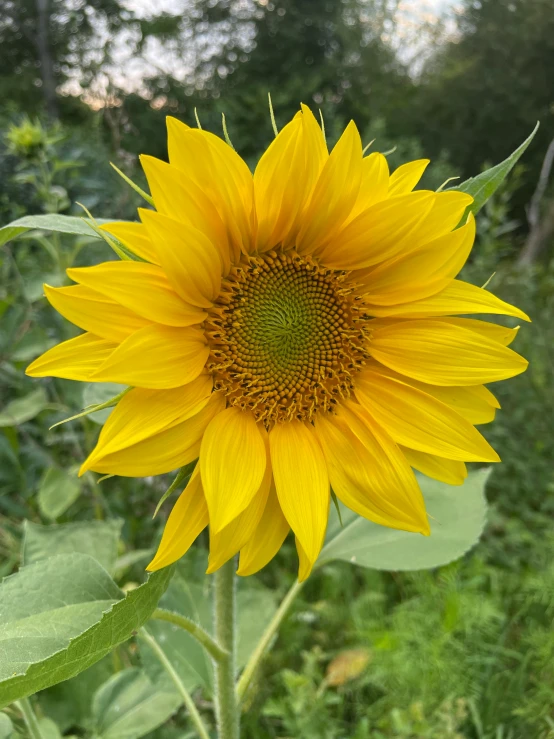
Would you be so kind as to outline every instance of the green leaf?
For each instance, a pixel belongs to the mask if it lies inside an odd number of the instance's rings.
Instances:
[[[337,514],[331,509],[326,543],[321,553],[317,566],[332,560],[342,560],[373,569],[394,571],[427,569],[444,565],[460,557],[476,544],[483,531],[486,515],[486,504],[484,490],[490,469],[481,469],[470,472],[463,486],[450,486],[428,478],[419,478],[431,525],[430,537],[380,526],[358,516],[343,507],[343,528],[339,523]]]
[[[13,736],[13,725],[9,717],[4,713],[0,711],[0,739],[11,739]]]
[[[88,224],[83,219],[79,217],[54,214],[36,215],[26,216],[16,220],[0,229],[0,246],[22,234],[32,229],[37,229],[81,236],[86,236],[92,239],[101,239]],[[106,220],[99,220],[98,222],[110,222]]]
[[[106,571],[91,557],[81,554],[55,556],[23,568],[0,584],[0,708],[31,694],[79,674],[101,659],[118,645],[127,640],[148,620],[169,583],[173,570],[166,568],[150,576],[147,582],[128,593],[125,598]]]
[[[38,505],[42,515],[51,520],[55,520],[65,512],[79,496],[80,492],[80,483],[76,473],[72,474],[62,469],[50,468],[46,470],[41,481],[38,493]]]
[[[83,393],[83,405],[85,409],[90,406],[102,404],[109,401],[118,395],[126,389],[125,385],[113,383],[90,383],[85,386]],[[88,418],[98,424],[103,425],[114,408],[107,408],[89,414]]]
[[[137,668],[128,668],[116,674],[97,690],[93,699],[92,709],[94,730],[99,739],[138,739],[163,724],[180,707],[181,699],[173,692],[168,692],[153,684],[145,672]]]
[[[56,555],[71,554],[75,553],[89,555],[102,565],[108,572],[112,572],[115,567],[118,551],[118,543],[123,523],[122,519],[113,519],[105,521],[86,521],[46,526],[28,521],[24,521],[24,534],[22,550],[22,560],[24,565],[29,565]]]
[[[525,151],[533,139],[540,125],[538,121],[535,127],[529,136],[506,160],[478,175],[465,181],[456,187],[450,189],[468,193],[474,197],[474,203],[467,210],[462,220],[463,223],[469,212],[476,214],[499,187]]]
[[[212,663],[209,657],[196,640],[184,630],[166,622],[153,619],[148,623],[148,630],[163,647],[165,652],[186,688],[191,691],[200,685],[211,691],[213,683]],[[277,607],[273,593],[252,580],[245,578],[239,580],[237,594],[238,631],[237,636],[237,668],[243,667],[256,646]],[[160,602],[160,606],[193,619],[211,633],[212,623],[211,589],[204,583],[193,582],[177,574]],[[141,642],[140,646],[143,653],[143,664],[152,681],[157,685],[164,685],[164,689],[171,690],[173,684],[165,673],[156,656],[152,654],[145,643]]]
[[[48,407],[49,403],[44,388],[40,387],[34,391],[23,397],[10,401],[0,413],[0,428],[5,427],[19,425],[34,418],[43,410]]]

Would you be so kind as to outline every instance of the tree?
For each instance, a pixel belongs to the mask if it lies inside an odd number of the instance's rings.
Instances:
[[[102,64],[111,51],[110,39],[117,31],[134,22],[132,13],[126,10],[115,0],[8,0],[3,0],[2,11],[0,15],[0,91],[3,100],[9,100],[30,113],[38,112],[44,104],[51,117],[57,117],[59,104],[58,88],[74,70],[79,70],[79,77],[86,82],[87,76]]]
[[[371,118],[385,118],[399,109],[413,83],[391,47],[382,40],[384,28],[395,8],[391,0],[266,0],[246,2],[242,0],[197,0],[179,20],[177,34],[172,36],[171,44],[180,44],[183,58],[193,56],[194,63],[186,76],[180,81],[174,75],[161,73],[143,81],[157,111],[152,111],[137,95],[124,97],[123,105],[130,121],[142,121],[123,141],[124,146],[146,145],[149,152],[163,155],[162,143],[150,134],[145,138],[140,131],[158,125],[160,112],[167,112],[193,122],[196,107],[203,126],[221,132],[221,113],[225,113],[231,137],[238,150],[252,163],[272,138],[267,95],[271,93],[279,127],[297,112],[300,101],[323,110],[329,139],[333,141],[349,118],[354,118],[363,131]]]
[[[215,108],[224,109],[232,126],[233,139],[247,156],[256,154],[266,145],[271,133],[266,94],[270,92],[281,124],[293,115],[301,101],[323,109],[332,139],[345,121],[354,116],[361,129],[365,127],[370,117],[385,117],[411,82],[405,70],[390,47],[382,41],[382,31],[386,16],[386,4],[376,0],[275,0],[261,3],[251,17],[251,45],[227,43],[211,62],[214,73],[207,87],[206,95],[221,101]],[[232,3],[222,0],[214,5],[217,12],[231,14]],[[204,20],[208,20],[215,10],[205,3]]]
[[[443,44],[427,65],[421,78],[413,109],[406,126],[421,138],[427,151],[435,155],[447,148],[461,176],[475,175],[485,162],[500,161],[527,136],[537,120],[541,120],[541,128],[525,161],[530,170],[522,198],[528,200],[537,179],[542,159],[552,135],[554,123],[554,94],[552,86],[552,71],[554,67],[554,3],[550,0],[465,0],[464,11],[460,18],[457,36]]]

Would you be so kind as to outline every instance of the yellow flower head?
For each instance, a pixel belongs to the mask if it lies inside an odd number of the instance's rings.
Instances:
[[[291,528],[295,534],[302,580],[308,575],[321,550],[327,523],[330,488],[347,507],[381,525],[426,534],[430,533],[424,503],[412,468],[450,484],[462,484],[466,461],[498,462],[498,456],[473,425],[491,421],[499,404],[484,384],[524,372],[527,362],[507,347],[517,330],[453,315],[487,313],[527,316],[485,290],[455,279],[467,258],[476,235],[473,215],[459,223],[473,199],[462,192],[413,191],[428,162],[424,159],[401,166],[391,176],[383,154],[363,155],[359,132],[351,122],[330,154],[312,112],[305,105],[266,150],[253,173],[229,145],[211,133],[168,119],[169,164],[147,156],[141,159],[157,210],[139,209],[141,223],[112,223],[102,227],[140,259],[67,270],[76,286],[44,289],[53,307],[86,332],[49,350],[28,368],[28,375],[125,384],[132,388],[115,407],[82,469],[131,477],[163,474],[200,458],[192,477],[173,508],[151,571],[181,558],[204,527],[210,528],[210,573],[240,551],[239,575],[255,573],[274,557]]]

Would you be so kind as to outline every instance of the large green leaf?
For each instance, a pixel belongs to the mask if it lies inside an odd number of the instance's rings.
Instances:
[[[74,216],[70,216],[55,214],[48,214],[46,215],[32,215],[23,217],[1,228],[0,229],[0,246],[7,242],[28,231],[34,229],[49,231],[82,236],[86,236],[92,239],[97,239],[101,238],[82,218]]]
[[[137,739],[152,731],[165,722],[177,710],[181,703],[180,697],[173,691],[168,692],[153,684],[145,672],[137,668],[128,668],[114,675],[96,691],[93,699],[92,710],[95,735],[100,739]]]
[[[0,428],[5,427],[18,425],[30,420],[36,416],[49,405],[45,390],[41,386],[24,397],[15,399],[9,402],[0,413]]]
[[[48,468],[41,480],[38,492],[38,503],[41,513],[50,520],[55,520],[64,513],[79,496],[80,490],[80,482],[76,473],[72,474],[64,470],[56,468]]]
[[[163,647],[165,653],[187,688],[191,690],[201,685],[211,690],[213,682],[212,664],[210,658],[198,643],[185,630],[163,621],[151,620],[148,626],[149,631]],[[239,668],[245,665],[276,609],[274,594],[253,580],[246,578],[239,580],[237,594],[237,614],[238,618],[237,641],[237,664]],[[192,582],[179,574],[174,579],[161,601],[160,606],[191,618],[211,633],[212,627],[211,589],[207,583]],[[141,642],[145,667],[152,681],[157,685],[163,684],[167,690],[172,689],[172,684],[164,672],[158,660],[145,643]]]
[[[110,572],[114,570],[118,552],[118,543],[123,523],[122,519],[113,519],[105,521],[86,521],[47,526],[33,523],[29,521],[24,521],[24,534],[22,550],[22,560],[25,566],[55,555],[78,553],[88,555],[101,564],[103,568]]]
[[[468,212],[477,213],[494,193],[502,183],[525,151],[533,139],[539,127],[538,121],[535,128],[526,140],[505,160],[499,164],[474,177],[467,180],[452,189],[464,192],[472,195],[474,199],[474,203],[468,208]],[[461,221],[465,221],[465,217]]]
[[[318,566],[332,560],[342,560],[366,567],[390,571],[428,569],[446,564],[460,557],[476,544],[483,530],[486,517],[486,504],[484,489],[490,469],[481,469],[470,472],[463,486],[450,486],[428,478],[419,478],[431,525],[431,535],[427,537],[377,525],[362,518],[342,507],[342,526],[332,505],[326,543],[318,561]]]
[[[88,555],[75,554],[54,556],[23,568],[0,584],[0,709],[14,701],[79,674],[132,636],[149,618],[170,581],[173,568],[166,568],[150,576],[147,582],[132,591],[125,597],[98,562]]]

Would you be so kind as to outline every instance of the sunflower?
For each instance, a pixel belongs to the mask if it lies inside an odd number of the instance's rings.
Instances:
[[[229,144],[213,134],[167,118],[169,164],[146,155],[140,158],[156,209],[139,209],[140,223],[113,222],[101,227],[136,258],[67,270],[75,285],[58,288],[45,286],[45,295],[57,311],[86,332],[53,348],[31,364],[26,373],[81,381],[122,383],[130,388],[115,406],[82,470],[126,476],[156,476],[200,460],[170,513],[157,554],[147,569],[156,570],[179,559],[207,525],[210,537],[209,573],[240,552],[238,575],[250,575],[273,559],[291,528],[296,538],[300,579],[307,578],[324,542],[331,491],[351,510],[380,525],[428,535],[429,524],[414,469],[449,484],[461,484],[467,474],[464,462],[497,462],[500,458],[474,426],[491,421],[499,404],[485,384],[524,372],[527,362],[508,347],[517,330],[459,315],[503,314],[528,320],[524,313],[481,288],[455,279],[471,251],[475,233],[471,196],[462,192],[414,190],[429,160],[410,161],[390,174],[385,155],[364,152],[356,125],[351,121],[329,154],[323,131],[304,104],[265,151],[253,173]]]

